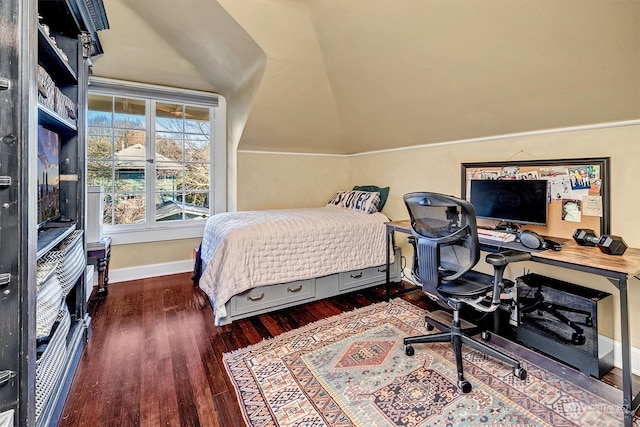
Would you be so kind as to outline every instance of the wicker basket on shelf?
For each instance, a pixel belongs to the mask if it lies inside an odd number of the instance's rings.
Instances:
[[[39,339],[48,336],[59,312],[61,303],[63,299],[63,290],[55,272],[57,264],[49,262],[39,262],[37,266],[37,271],[36,275],[37,279],[36,314],[36,338]]]
[[[43,352],[36,362],[36,418],[38,418],[42,410],[45,406],[62,373],[67,355],[67,349],[66,340],[71,324],[70,315],[65,303],[63,302],[56,318],[57,325]]]
[[[56,274],[62,288],[65,297],[69,293],[85,270],[86,264],[86,253],[83,246],[83,230],[75,230],[60,243],[57,250],[50,251],[41,258],[43,262],[57,263]]]
[[[75,103],[68,97],[58,88],[56,86],[54,93],[54,98],[55,102],[54,106],[54,110],[59,116],[63,118],[74,122],[77,118],[77,108]]]
[[[42,66],[38,66],[38,102],[50,109],[54,111],[55,105],[55,92],[56,88],[53,80],[47,72]]]

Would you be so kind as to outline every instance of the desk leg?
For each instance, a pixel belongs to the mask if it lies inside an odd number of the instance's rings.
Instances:
[[[393,235],[393,230],[388,230],[386,237],[386,279],[385,283],[386,289],[386,301],[390,301],[390,260],[391,242]]]
[[[624,425],[628,427],[633,426],[633,415],[638,403],[634,398],[632,388],[632,370],[630,354],[630,342],[629,319],[628,306],[627,283],[627,279],[625,275],[621,275],[616,284],[619,290],[620,302],[621,330],[622,364],[623,388],[623,403]]]
[[[109,279],[109,275],[110,255],[110,246],[107,250],[105,260],[106,258],[106,264],[104,274],[104,278],[103,285],[106,291],[108,285]]]
[[[106,296],[108,293],[107,285],[108,281],[108,266],[110,258],[110,254],[107,252],[104,258],[97,259],[98,283],[98,288],[96,292],[96,296],[101,297]]]

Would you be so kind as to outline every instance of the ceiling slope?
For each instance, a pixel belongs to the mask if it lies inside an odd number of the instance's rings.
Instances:
[[[312,15],[344,132],[351,152],[398,147],[561,127],[640,118],[640,2],[596,0],[540,0],[532,1],[486,0],[477,1],[455,0],[440,1],[428,0],[363,0],[337,1],[311,0]]]
[[[100,36],[106,54],[94,60],[96,75],[234,94],[243,108],[246,126],[236,133],[240,149],[345,154],[529,131],[640,118],[640,2],[633,0],[547,0],[525,1],[499,0],[236,0],[105,0],[111,29]]]
[[[221,4],[265,51],[268,60],[261,84],[254,100],[251,113],[244,131],[240,147],[242,149],[277,151],[344,153],[348,151],[348,145],[343,136],[338,115],[338,111],[325,68],[324,59],[311,18],[308,1],[276,0],[220,0]]]

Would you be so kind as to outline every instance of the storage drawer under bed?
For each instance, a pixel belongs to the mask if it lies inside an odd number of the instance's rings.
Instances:
[[[385,279],[386,275],[386,266],[379,266],[339,273],[339,283],[338,285],[339,291],[343,291]]]
[[[234,296],[226,303],[227,315],[221,319],[219,325],[224,325],[236,320],[268,312],[354,291],[386,282],[386,265],[333,274],[321,277],[281,284],[267,285],[255,288]],[[400,249],[396,247],[394,251],[395,262],[390,265],[390,281],[399,280],[399,267],[401,256]]]
[[[308,279],[282,284],[276,284],[252,289],[232,298],[233,310],[234,314],[240,314],[252,312],[265,308],[277,306],[314,298],[316,293],[315,290],[315,279]]]
[[[339,273],[338,284],[338,292],[347,292],[374,283],[384,283],[386,280],[386,265],[382,265]],[[394,262],[390,264],[389,280],[392,281],[397,280],[399,274],[398,261],[401,257],[400,249],[396,247],[394,249]]]

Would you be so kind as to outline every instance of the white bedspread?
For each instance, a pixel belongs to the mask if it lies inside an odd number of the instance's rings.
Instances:
[[[213,301],[216,322],[227,315],[225,304],[232,296],[257,286],[284,283],[385,264],[386,260],[386,228],[384,224],[389,219],[381,213],[368,214],[354,210],[328,206],[317,208],[230,212],[217,214],[208,219],[201,248],[201,253],[204,269],[199,285]]]

